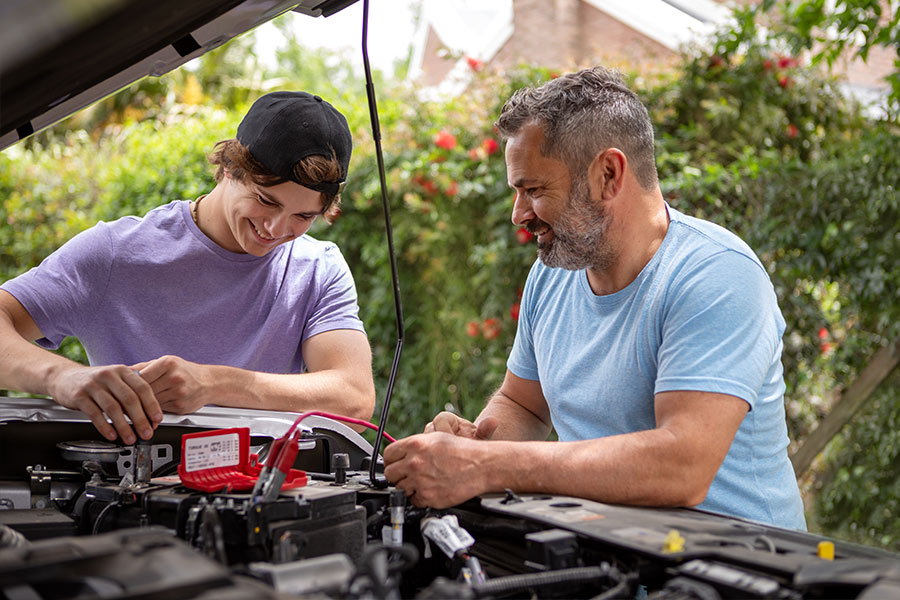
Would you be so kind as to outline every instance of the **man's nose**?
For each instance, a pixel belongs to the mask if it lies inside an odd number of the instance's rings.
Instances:
[[[292,232],[291,225],[291,215],[284,211],[280,211],[276,214],[270,215],[266,221],[266,225],[268,229],[268,233],[275,238],[279,238],[288,235]]]
[[[511,218],[513,224],[522,225],[530,221],[535,217],[530,200],[523,193],[517,192],[515,198]]]

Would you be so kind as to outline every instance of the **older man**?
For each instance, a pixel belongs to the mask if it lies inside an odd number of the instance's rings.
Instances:
[[[572,495],[605,502],[654,506],[693,506],[790,528],[805,529],[802,503],[788,456],[781,359],[784,324],[767,272],[749,247],[725,228],[678,213],[664,201],[657,179],[652,125],[645,107],[616,73],[598,67],[561,77],[537,88],[519,90],[505,105],[496,126],[507,141],[506,157],[509,185],[517,192],[512,220],[537,235],[539,260],[529,274],[522,299],[519,325],[505,380],[474,424],[443,412],[420,434],[392,444],[385,450],[386,476],[409,494],[414,504],[444,508],[484,492],[504,490]],[[545,442],[552,426],[561,441]]]

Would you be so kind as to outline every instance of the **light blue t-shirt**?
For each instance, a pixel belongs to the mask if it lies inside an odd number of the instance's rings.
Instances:
[[[365,330],[358,316],[357,293],[347,264],[336,245],[304,236],[282,244],[261,257],[227,251],[208,238],[192,220],[188,201],[177,201],[151,210],[143,218],[125,217],[109,223],[102,222],[72,238],[37,267],[1,285],[21,302],[45,335],[37,344],[55,349],[66,336],[75,336],[83,343],[91,365],[134,364],[169,354],[202,364],[218,364],[271,373],[296,373],[305,370],[301,343],[318,333],[338,329]]]
[[[560,441],[590,439],[656,428],[653,395],[664,391],[690,390],[728,394],[743,399],[751,406],[700,508],[794,529],[806,529],[803,508],[794,472],[787,456],[788,439],[783,399],[782,336],[785,326],[768,274],[750,248],[732,233],[714,224],[684,215],[667,206],[671,224],[656,254],[632,283],[612,295],[596,296],[589,287],[586,272],[549,268],[537,261],[532,268],[523,292],[517,334],[507,367],[519,378],[540,381]]]

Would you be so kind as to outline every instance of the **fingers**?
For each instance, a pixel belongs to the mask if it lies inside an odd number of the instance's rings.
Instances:
[[[478,424],[474,435],[475,439],[487,440],[491,439],[494,433],[499,426],[500,422],[497,418],[488,416],[481,420]]]
[[[79,367],[63,373],[54,382],[54,397],[61,405],[84,412],[103,436],[111,440],[118,436],[125,443],[130,444],[136,441],[135,433],[146,440],[152,437],[153,428],[162,420],[162,412],[149,384],[132,368],[122,365],[112,365],[100,367]]]
[[[435,416],[432,422],[427,425],[425,429],[425,433],[441,432],[463,437],[475,438],[476,434],[476,428],[474,424],[469,421],[449,412],[445,411]]]
[[[146,382],[138,371],[133,371],[133,374],[128,376],[131,387],[137,395],[144,412],[150,419],[152,427],[155,429],[162,420],[163,416],[162,409],[150,385]]]

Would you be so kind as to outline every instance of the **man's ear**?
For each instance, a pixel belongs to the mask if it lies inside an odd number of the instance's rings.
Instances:
[[[596,155],[589,168],[588,175],[592,190],[599,195],[600,199],[607,200],[611,199],[618,195],[623,186],[627,164],[627,159],[624,153],[616,148],[610,148]]]

